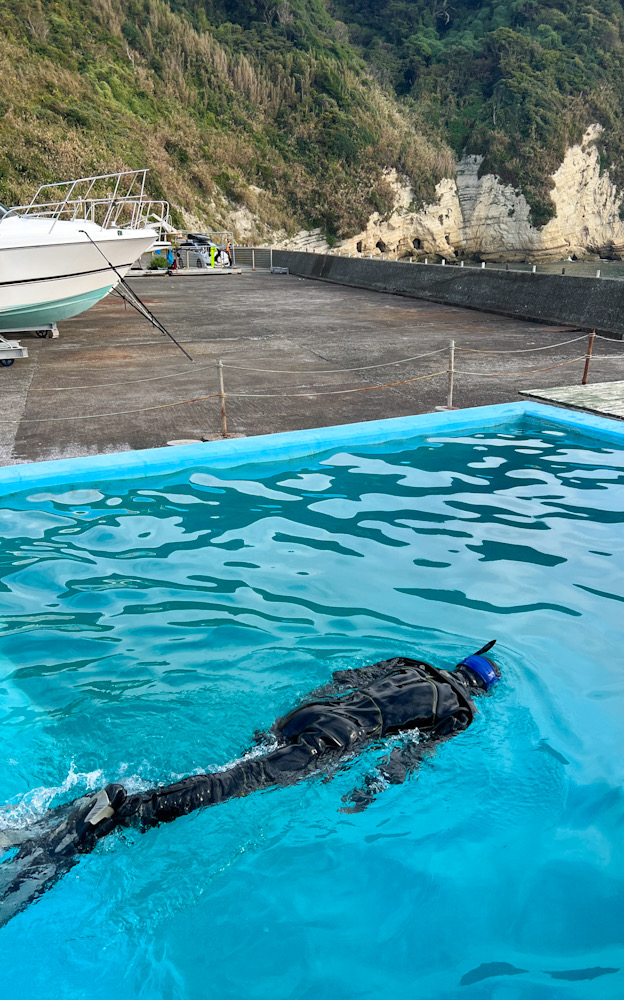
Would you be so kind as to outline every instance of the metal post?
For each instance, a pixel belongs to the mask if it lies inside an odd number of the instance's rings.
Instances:
[[[255,248],[252,248],[252,270],[255,270]]]
[[[597,269],[596,273],[596,277],[599,278],[601,277],[601,270],[599,269]]]
[[[592,329],[589,337],[586,354],[584,371],[581,384],[586,386],[589,370],[590,362],[595,336],[595,329]]]
[[[222,360],[218,360],[217,364],[219,380],[219,393],[221,400],[221,413],[222,435],[223,439],[227,437],[226,399],[224,387],[223,370],[223,365]]]
[[[564,275],[565,275],[566,271],[565,267],[563,268],[562,269],[561,274]]]
[[[536,265],[532,265],[532,273],[535,274],[536,272]]]
[[[424,264],[427,265],[428,263],[428,258],[425,258],[424,260]]]
[[[441,263],[442,266],[445,266],[446,264],[446,259],[444,258],[442,258]]]
[[[481,263],[481,268],[484,269],[485,269],[486,265],[486,263],[487,262],[483,261]]]
[[[460,263],[460,267],[464,267],[464,260],[461,260]]]
[[[273,249],[271,246],[270,251],[270,268],[272,272],[273,266]]]
[[[451,340],[449,346],[449,357],[448,380],[447,410],[453,409],[453,390],[454,368],[454,360],[455,344],[454,340]]]

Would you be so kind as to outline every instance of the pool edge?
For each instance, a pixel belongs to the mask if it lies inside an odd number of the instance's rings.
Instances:
[[[300,430],[172,447],[163,447],[0,467],[0,497],[32,486],[57,485],[74,485],[174,473],[184,468],[200,466],[218,468],[231,468],[253,462],[257,464],[307,457],[334,447],[377,444],[440,434],[454,434],[470,431],[485,431],[516,426],[520,429],[542,425],[571,429],[602,441],[624,446],[624,425],[622,421],[529,401],[500,404]]]

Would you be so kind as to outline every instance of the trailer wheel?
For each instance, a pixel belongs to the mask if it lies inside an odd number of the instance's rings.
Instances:
[[[15,360],[14,358],[10,359],[0,359],[0,365],[5,367],[9,367],[13,365]]]

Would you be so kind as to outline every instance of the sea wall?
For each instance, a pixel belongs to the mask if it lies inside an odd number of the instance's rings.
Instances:
[[[581,329],[594,329],[619,339],[624,339],[624,281],[527,272],[387,261],[379,259],[346,258],[337,256],[290,251],[273,250],[273,266],[287,267],[292,274],[350,286],[397,294],[452,305],[549,323],[569,325]]]

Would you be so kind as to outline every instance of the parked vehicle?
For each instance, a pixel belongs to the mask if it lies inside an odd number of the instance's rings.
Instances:
[[[225,244],[217,244],[202,234],[189,233],[187,239],[178,246],[177,251],[178,266],[184,268],[191,268],[196,267],[200,268],[213,266],[214,260],[214,266],[225,267],[231,266],[231,257]]]

